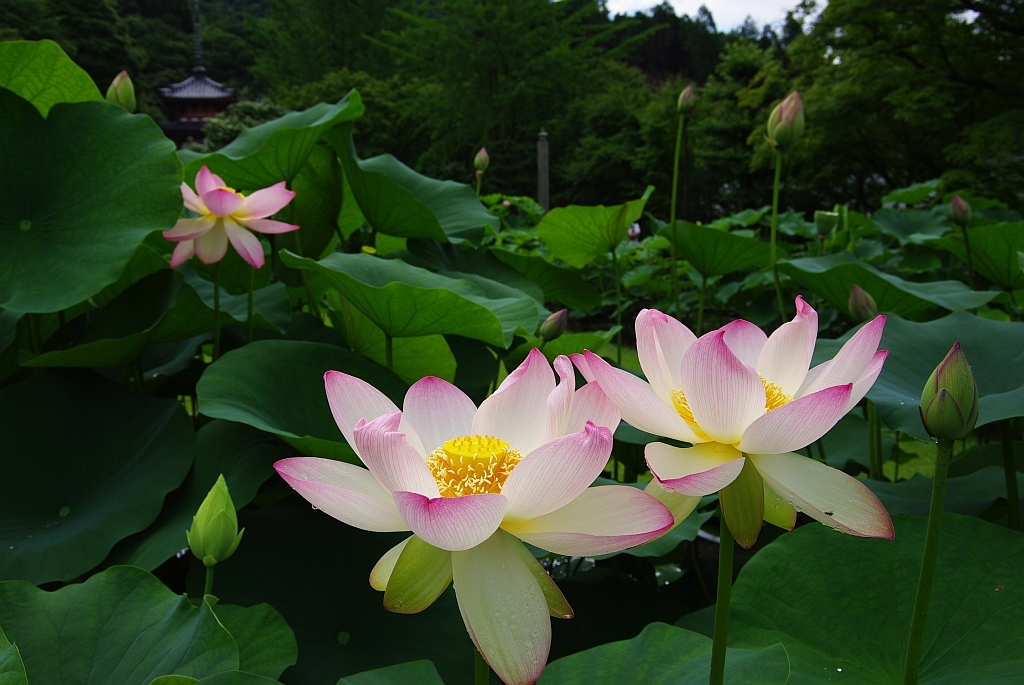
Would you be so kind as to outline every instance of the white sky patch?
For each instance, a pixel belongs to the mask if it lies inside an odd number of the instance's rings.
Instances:
[[[740,26],[749,14],[760,28],[765,24],[780,25],[785,18],[787,11],[794,9],[797,4],[797,0],[786,2],[779,0],[669,0],[670,4],[674,7],[677,15],[695,16],[701,5],[706,5],[711,12],[718,30],[724,32]],[[611,14],[625,14],[648,9],[659,4],[659,0],[607,0],[607,6]]]

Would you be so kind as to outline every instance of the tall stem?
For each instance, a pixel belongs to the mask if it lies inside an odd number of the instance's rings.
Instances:
[[[321,315],[314,296],[309,277],[308,271],[301,270],[302,279],[306,290],[310,312],[315,318],[320,319]],[[293,232],[297,251],[301,257],[305,257],[301,242],[300,231]]]
[[[220,354],[221,331],[220,320],[220,309],[219,305],[220,297],[219,292],[220,288],[219,283],[221,264],[218,260],[215,266],[214,273],[214,344],[212,358],[214,362],[219,358]]]
[[[482,173],[477,172],[476,177],[476,195],[479,199],[480,196],[482,179]]]
[[[35,354],[40,354],[42,351],[42,339],[40,327],[39,314],[33,313],[27,314],[29,333],[29,339],[31,351]]]
[[[475,656],[474,660],[475,664],[475,670],[474,685],[488,685],[489,681],[489,667],[478,650],[474,652]]]
[[[214,566],[205,566],[206,571],[204,589],[204,596],[212,594],[214,575]]]
[[[254,280],[255,268],[250,267],[248,280],[247,303],[247,335],[246,340],[247,344],[252,342],[253,338],[253,307],[254,285]]]
[[[702,334],[702,330],[705,300],[707,276],[703,276],[699,296],[699,302],[698,315],[696,325],[696,333],[699,337]]]
[[[778,205],[782,163],[782,151],[776,148],[776,161],[774,178],[770,242],[770,260],[781,319],[784,323],[787,317],[781,289],[777,265],[777,238],[778,216]]]
[[[968,225],[963,225],[962,228],[965,246],[965,250],[967,259],[968,273],[968,284],[972,289],[974,286],[974,274],[972,254],[969,236]]]
[[[685,116],[681,114],[678,117],[678,124],[674,156],[672,184],[670,206],[670,274],[671,312],[678,317],[678,287],[676,269],[677,252],[676,247],[676,226],[677,196],[679,176],[679,166]]]
[[[613,248],[611,253],[615,275],[616,297],[616,323],[619,328],[617,335],[617,364],[621,367],[622,359],[622,315],[621,311],[622,307],[621,282],[621,278],[619,266],[615,249]]]
[[[1010,528],[1014,530],[1021,530],[1020,513],[1020,504],[1017,475],[1013,444],[1013,435],[1009,420],[1001,421],[1002,445],[1007,494],[1008,514],[1008,523]]]
[[[734,549],[734,541],[723,514],[721,521],[717,597],[714,627],[712,656],[709,685],[722,685],[724,680],[725,665],[732,580]]]
[[[881,477],[880,456],[878,448],[880,443],[876,439],[876,434],[880,434],[879,418],[877,412],[877,408],[871,400],[866,400],[866,411],[869,464],[869,477],[878,481]]]
[[[936,461],[927,528],[923,561],[916,594],[910,633],[904,676],[904,685],[917,685],[919,676],[921,655],[924,633],[935,570],[944,505],[948,464],[954,441],[946,439],[938,439]]]
[[[682,207],[681,218],[686,221],[689,217],[688,190],[689,189],[688,178],[689,162],[688,139],[688,122],[683,116],[683,163],[681,175],[682,175]]]
[[[391,335],[385,333],[385,356],[386,366],[389,370],[393,370],[393,339]]]

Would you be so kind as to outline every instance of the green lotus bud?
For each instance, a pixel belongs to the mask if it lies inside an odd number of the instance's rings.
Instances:
[[[563,308],[549,316],[542,324],[540,328],[540,335],[545,342],[552,340],[560,336],[566,329],[568,321],[568,310]]]
[[[831,212],[820,210],[816,210],[814,214],[814,223],[819,234],[823,236],[828,235],[837,229],[840,223],[840,216],[838,212]]]
[[[696,102],[696,95],[694,90],[694,86],[691,84],[685,87],[681,92],[677,101],[677,111],[681,114],[686,112],[692,109]]]
[[[767,136],[770,142],[776,147],[780,146],[784,147],[794,144],[801,136],[804,129],[804,114],[802,100],[798,91],[793,91],[778,105],[774,108],[770,115],[767,127]]]
[[[963,227],[968,227],[972,218],[972,209],[969,203],[958,195],[954,195],[951,201],[950,208],[950,218],[953,224]]]
[[[978,392],[974,377],[969,364],[957,341],[951,350],[930,376],[923,391],[921,399],[921,418],[927,432],[934,437],[942,439],[957,440],[965,439],[974,429],[978,415]]]
[[[136,101],[134,85],[127,72],[122,70],[113,80],[108,89],[106,95],[106,100],[121,107],[129,112],[135,112],[136,108]]]
[[[481,147],[474,159],[474,168],[479,172],[486,171],[489,165],[489,156],[485,147]]]
[[[194,555],[203,561],[205,566],[210,567],[230,557],[236,550],[244,532],[238,530],[236,511],[223,475],[220,476],[206,497],[193,519],[192,528],[186,532],[187,540]]]
[[[854,284],[851,289],[848,304],[850,313],[853,318],[863,321],[871,320],[879,314],[877,305],[872,296],[858,285]]]

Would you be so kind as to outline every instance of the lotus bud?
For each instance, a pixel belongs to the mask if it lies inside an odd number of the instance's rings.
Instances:
[[[877,316],[879,312],[875,301],[872,296],[858,285],[854,284],[851,289],[848,304],[850,313],[853,318],[863,321],[867,321]]]
[[[930,376],[923,391],[921,399],[921,418],[927,432],[932,436],[940,439],[957,440],[965,439],[974,429],[978,416],[978,395],[977,386],[969,364],[957,341],[951,350]]]
[[[126,71],[122,70],[113,80],[108,89],[106,95],[106,100],[121,107],[129,112],[135,112],[136,108],[136,101],[134,85],[129,75]]]
[[[972,218],[972,209],[969,203],[958,195],[954,195],[951,201],[950,208],[950,218],[953,223],[961,227],[968,227]]]
[[[680,94],[677,101],[677,109],[678,113],[682,114],[692,109],[696,103],[696,95],[694,90],[694,86],[691,84],[685,87]]]
[[[794,144],[801,136],[804,129],[804,114],[802,101],[798,91],[793,91],[771,112],[767,127],[767,136],[772,145],[778,147],[784,147]]]
[[[563,308],[549,316],[543,323],[540,328],[540,335],[545,342],[552,340],[560,336],[566,329],[568,321],[568,310]]]
[[[489,156],[485,147],[482,147],[477,153],[474,159],[474,166],[477,171],[480,172],[486,171],[489,165]]]
[[[204,500],[193,519],[192,528],[186,532],[187,540],[194,555],[203,561],[205,566],[211,567],[231,556],[237,548],[244,532],[238,530],[236,512],[224,476],[220,475],[217,481]]]
[[[831,212],[820,210],[816,210],[814,214],[814,223],[819,234],[823,236],[828,235],[839,228],[840,221],[840,216],[838,212]]]

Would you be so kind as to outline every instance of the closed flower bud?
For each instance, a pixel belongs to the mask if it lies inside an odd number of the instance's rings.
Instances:
[[[972,218],[972,209],[969,203],[958,195],[954,195],[951,201],[950,208],[950,218],[953,223],[961,227],[968,227]]]
[[[191,529],[185,532],[188,542],[194,555],[203,561],[205,566],[210,567],[230,557],[237,548],[244,531],[238,531],[237,518],[233,503],[223,475],[221,475],[208,494],[194,517]]]
[[[848,304],[850,313],[853,318],[863,321],[871,320],[878,315],[877,305],[872,296],[858,285],[854,284],[851,289]]]
[[[694,90],[694,86],[690,84],[683,89],[680,94],[677,101],[677,111],[681,114],[686,112],[692,109],[696,102],[696,95]]]
[[[106,100],[121,107],[130,113],[136,111],[136,101],[134,85],[127,72],[122,70],[113,80],[108,89],[106,95]]]
[[[978,393],[974,376],[958,341],[928,379],[921,397],[921,417],[927,432],[934,437],[942,439],[957,440],[965,439],[974,429],[978,415]]]
[[[804,128],[804,114],[802,101],[798,91],[793,91],[771,112],[767,127],[767,137],[774,146],[789,146],[796,142],[802,135]]]
[[[477,153],[474,159],[474,166],[477,171],[482,172],[488,168],[489,164],[489,156],[485,147],[482,147]]]
[[[540,335],[545,342],[552,340],[558,337],[565,331],[568,321],[568,310],[564,308],[552,314],[543,322],[540,328]]]

